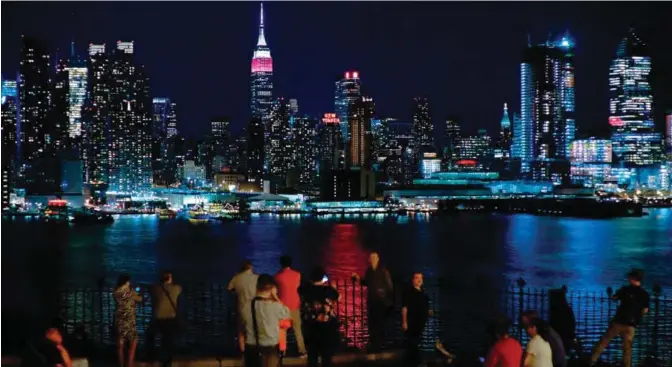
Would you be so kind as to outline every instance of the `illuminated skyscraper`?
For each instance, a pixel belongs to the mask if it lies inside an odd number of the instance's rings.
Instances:
[[[75,55],[74,42],[71,43],[71,54],[67,66],[69,89],[69,137],[72,139],[79,139],[82,134],[82,109],[85,103],[88,77],[88,71],[85,61]]]
[[[278,98],[272,103],[270,118],[270,134],[269,138],[270,144],[270,150],[265,151],[270,155],[268,160],[270,164],[268,171],[274,176],[284,178],[294,165],[292,158],[293,154],[293,144],[290,126],[290,106],[284,98]]]
[[[665,130],[667,146],[667,152],[668,154],[672,155],[672,111],[668,111],[665,116]]]
[[[371,127],[371,120],[375,112],[375,105],[372,98],[363,96],[358,100],[350,105],[348,118],[350,126],[350,141],[349,148],[350,154],[348,155],[349,161],[349,167],[357,167],[371,169],[371,162],[372,154],[371,145],[372,140]]]
[[[230,118],[223,116],[215,117],[210,119],[212,142],[215,155],[220,155],[224,157],[229,157],[230,129],[229,130],[230,123]]]
[[[250,86],[251,94],[251,108],[252,118],[258,118],[264,127],[265,149],[270,149],[270,112],[273,99],[273,84],[272,80],[273,74],[273,66],[270,49],[267,45],[264,32],[264,21],[263,2],[261,5],[258,40],[251,63],[251,82]]]
[[[264,133],[265,130],[262,122],[260,118],[252,118],[249,123],[247,130],[248,134],[247,145],[247,165],[247,176],[248,182],[253,182],[261,187],[263,179],[264,173],[265,152]]]
[[[71,146],[68,143],[70,122],[69,115],[70,110],[69,85],[69,79],[68,62],[64,59],[60,59],[56,61],[54,77],[52,81],[52,85],[50,107],[49,116],[50,114],[49,122],[53,129],[53,135],[51,139],[55,153],[63,153],[65,149],[70,150]]]
[[[454,163],[458,158],[459,155],[458,148],[460,136],[460,125],[457,117],[450,117],[446,119],[444,133],[444,144],[445,144],[443,152],[444,166],[450,169]]]
[[[84,181],[91,183],[109,183],[109,150],[108,117],[110,106],[110,96],[112,77],[110,67],[110,58],[105,52],[105,44],[90,44],[89,46],[87,67],[89,72],[87,91],[87,97],[83,116],[82,137],[83,148],[82,153],[82,158],[84,165]]]
[[[335,83],[335,89],[334,110],[340,122],[341,133],[345,143],[349,142],[350,138],[349,119],[349,109],[351,105],[361,97],[361,83],[359,71],[347,71],[342,78],[337,79]]]
[[[153,118],[152,129],[152,135],[163,137],[163,140],[179,134],[178,125],[178,113],[176,103],[168,98],[160,97],[155,97],[152,101]]]
[[[429,105],[427,98],[421,97],[415,97],[413,103],[413,133],[414,139],[413,143],[416,148],[418,148],[425,146],[434,146],[433,133],[434,127],[431,120]]]
[[[22,162],[21,168],[23,183],[28,193],[49,193],[59,191],[58,178],[59,170],[55,161],[56,145],[62,142],[60,135],[50,115],[50,106],[52,87],[50,58],[45,44],[36,39],[22,36],[22,43],[20,63],[20,77],[18,85],[20,116],[20,147]]]
[[[651,58],[646,46],[631,28],[628,34],[621,42],[618,47],[616,56],[612,61],[609,78],[610,94],[610,114],[609,123],[612,128],[613,149],[617,163],[637,165],[648,165],[661,162],[663,157],[662,138],[659,133],[655,132],[652,109],[653,98],[649,81],[649,75],[651,71]]]
[[[317,131],[316,129],[317,121],[307,116],[302,117],[294,117],[293,132],[295,150],[294,155],[295,165],[298,171],[300,185],[307,185],[316,183],[317,173]]]
[[[555,165],[550,162],[567,160],[569,156],[569,147],[574,137],[575,131],[574,108],[575,103],[574,89],[573,43],[567,35],[557,41],[526,47],[521,68],[521,126],[514,126],[515,158],[521,158],[522,172],[530,172],[532,161],[536,161],[535,167]],[[533,174],[537,179],[550,179],[549,172],[554,176],[553,170],[542,169],[539,174]]]
[[[321,174],[333,170],[339,170],[344,168],[344,143],[342,135],[342,130],[340,126],[340,120],[337,114],[333,113],[325,113],[321,121],[322,121],[319,131],[319,170]]]
[[[17,97],[17,84],[16,80],[7,80],[3,78],[1,89],[2,106],[1,110],[2,112],[1,119],[2,152],[1,156],[2,164],[2,185],[2,211],[6,210],[9,206],[10,195],[14,187],[14,183],[17,154]]]

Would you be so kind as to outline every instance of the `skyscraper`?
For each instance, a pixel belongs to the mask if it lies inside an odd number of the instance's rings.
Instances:
[[[613,150],[617,163],[640,166],[660,163],[663,157],[662,138],[655,130],[652,109],[653,98],[649,81],[649,75],[651,71],[651,59],[646,45],[635,33],[631,27],[627,36],[622,40],[617,49],[616,56],[612,61],[609,74],[610,102],[609,106],[610,112],[609,123],[612,129]]]
[[[213,146],[215,155],[221,155],[228,158],[228,148],[230,141],[230,118],[222,116],[210,118],[211,134],[213,141]]]
[[[319,131],[319,170],[321,174],[333,170],[339,170],[344,168],[344,143],[340,126],[340,121],[336,113],[325,113],[321,121],[322,121]]]
[[[451,168],[459,156],[458,148],[459,144],[459,140],[461,136],[460,127],[459,121],[457,117],[450,117],[446,119],[444,133],[444,143],[445,145],[443,153],[444,164],[447,168]]]
[[[265,131],[264,126],[260,118],[253,117],[248,124],[247,157],[247,176],[248,182],[253,182],[260,186],[261,186],[264,172],[265,152],[264,133]]]
[[[530,45],[526,48],[521,66],[521,126],[514,126],[515,152],[514,158],[520,158],[523,173],[531,172],[533,160],[537,167],[556,165],[550,163],[569,159],[569,146],[574,138],[574,90],[573,43],[567,35],[557,41],[536,45]],[[556,174],[545,168],[541,168],[534,176],[539,179],[549,179]]]
[[[71,44],[71,54],[67,66],[69,89],[69,138],[79,140],[82,134],[82,109],[85,103],[88,77],[88,71],[85,60],[78,57],[75,53],[74,41]]]
[[[149,80],[142,67],[135,62],[133,51],[133,42],[124,42],[118,41],[116,49],[111,56],[110,105],[108,110],[110,143],[109,156],[109,184],[110,190],[118,192],[141,192],[151,188],[152,180],[151,148],[152,124],[152,101],[149,90]]]
[[[1,153],[2,174],[1,178],[2,182],[2,210],[9,209],[10,195],[14,187],[14,181],[17,153],[17,92],[17,84],[16,80],[7,80],[3,78],[2,81],[1,91],[2,113],[1,117],[2,155]]]
[[[316,129],[317,121],[307,116],[301,117],[294,117],[293,131],[294,129],[294,160],[299,176],[299,183],[302,185],[308,185],[316,183],[317,163],[317,152]]]
[[[672,155],[672,110],[671,110],[666,113],[665,118],[665,130],[667,146],[667,153],[671,155]]]
[[[341,134],[346,144],[350,141],[349,115],[349,109],[351,105],[361,97],[361,83],[359,71],[347,71],[342,78],[338,78],[335,83],[335,89],[334,110],[340,122]]]
[[[52,86],[49,54],[46,45],[37,39],[22,36],[22,43],[18,86],[20,115],[20,146],[22,162],[23,182],[28,193],[46,193],[58,191],[58,167],[54,167],[54,161],[52,157],[55,152],[51,139],[58,138],[58,132],[54,128],[54,124],[50,119],[50,106]]]
[[[87,96],[83,118],[84,122],[82,130],[82,158],[84,165],[84,181],[91,183],[109,183],[109,151],[108,116],[110,108],[110,97],[112,77],[110,67],[110,59],[105,52],[105,44],[91,44],[89,46],[89,58],[87,63],[89,74],[87,90]]]
[[[424,97],[416,97],[413,101],[413,133],[414,139],[413,144],[416,150],[426,146],[434,146],[433,133],[434,127],[431,120],[428,99]]]
[[[67,60],[63,59],[56,60],[55,72],[51,87],[50,115],[49,122],[53,130],[53,135],[50,142],[53,146],[54,152],[63,153],[65,149],[70,150],[69,137],[70,120],[69,117],[70,108],[69,75]]]
[[[264,128],[264,136],[266,144],[266,149],[270,148],[268,139],[270,135],[270,112],[273,99],[273,84],[272,80],[273,74],[273,66],[270,49],[267,45],[264,32],[264,20],[263,3],[261,3],[258,41],[251,62],[251,78],[250,82],[251,98],[251,109],[252,119],[256,118],[260,120]]]
[[[268,158],[269,164],[268,172],[272,175],[283,179],[294,165],[292,158],[293,154],[293,143],[291,135],[290,122],[290,104],[283,98],[277,98],[272,104],[270,116],[270,128],[269,145],[270,149],[265,152],[271,156]]]
[[[370,169],[371,165],[372,152],[371,145],[372,140],[371,127],[371,120],[375,112],[375,105],[372,98],[363,96],[350,105],[348,118],[350,130],[349,159],[349,166]]]

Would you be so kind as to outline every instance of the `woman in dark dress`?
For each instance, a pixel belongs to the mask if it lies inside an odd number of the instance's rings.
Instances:
[[[122,274],[119,278],[116,286],[114,290],[114,297],[116,302],[115,319],[115,328],[117,339],[117,353],[120,367],[125,367],[124,344],[127,340],[129,344],[127,362],[126,366],[133,367],[134,360],[137,343],[136,308],[136,303],[142,302],[142,297],[132,290],[130,284],[130,276],[126,274]]]

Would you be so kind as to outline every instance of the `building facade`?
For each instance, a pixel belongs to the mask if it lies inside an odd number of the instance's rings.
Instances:
[[[357,71],[346,71],[343,76],[338,78],[335,83],[335,87],[334,110],[340,122],[341,134],[347,145],[351,137],[350,136],[349,118],[351,105],[361,97],[361,84],[360,73]]]
[[[75,54],[74,46],[74,42],[71,43],[71,54],[67,66],[69,90],[69,138],[78,141],[81,139],[82,131],[82,111],[86,98],[88,78],[88,69],[86,65],[86,61]]]
[[[112,77],[110,66],[111,59],[106,52],[106,45],[90,43],[89,47],[87,67],[89,73],[87,89],[87,97],[83,116],[84,124],[82,131],[82,158],[84,165],[84,183],[109,183],[109,155],[110,143],[108,131],[108,118],[110,107],[110,97]]]
[[[294,160],[298,175],[299,184],[303,186],[307,185],[311,185],[317,182],[317,159],[318,155],[317,148],[317,121],[307,116],[293,118],[294,155]]]
[[[351,138],[349,146],[348,167],[358,167],[370,169],[372,162],[372,142],[371,121],[375,113],[375,105],[372,98],[363,96],[349,106],[349,114],[348,118]]]
[[[617,49],[616,56],[612,61],[609,76],[610,100],[609,108],[610,112],[609,122],[612,132],[613,149],[617,164],[640,166],[661,163],[663,156],[662,136],[655,129],[652,107],[653,99],[649,80],[651,69],[651,59],[646,44],[630,29],[628,35],[622,40]]]
[[[251,63],[251,70],[250,85],[251,97],[250,104],[252,119],[259,119],[264,127],[265,148],[270,152],[270,117],[273,100],[273,63],[270,50],[266,41],[265,36],[263,4],[261,4],[258,41],[254,51]],[[265,162],[267,166],[269,162]]]
[[[321,121],[318,134],[319,146],[318,150],[319,160],[319,171],[321,174],[330,171],[344,169],[345,167],[344,141],[340,124],[340,119],[336,113],[325,113]]]
[[[268,172],[273,176],[281,178],[285,178],[290,170],[294,167],[293,155],[294,151],[293,140],[290,125],[290,104],[283,98],[279,98],[273,101],[270,113],[270,134],[269,138],[270,144],[268,145],[270,149],[266,151],[269,156],[269,163]]]
[[[1,125],[2,147],[1,162],[2,166],[1,187],[2,210],[8,209],[10,204],[10,197],[15,185],[15,178],[17,158],[17,137],[18,99],[17,84],[16,80],[7,80],[3,78],[1,88]]]

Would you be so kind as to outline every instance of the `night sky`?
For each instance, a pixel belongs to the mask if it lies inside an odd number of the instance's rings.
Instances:
[[[672,106],[672,4],[660,2],[460,3],[416,2],[266,2],[265,6],[266,36],[274,61],[274,95],[298,99],[300,112],[318,116],[333,111],[334,80],[346,70],[360,70],[364,92],[375,99],[378,115],[411,120],[412,97],[422,95],[429,97],[437,137],[441,135],[446,115],[459,116],[466,130],[473,133],[479,128],[497,131],[503,103],[508,102],[511,111],[519,111],[519,63],[529,33],[534,44],[545,41],[549,33],[557,34],[568,30],[575,40],[577,126],[581,133],[602,134],[608,129],[608,68],[620,39],[626,35],[628,26],[633,25],[641,38],[649,44],[655,76],[653,82],[657,123],[661,127],[663,110]],[[231,115],[233,131],[240,131],[249,118],[249,85],[250,61],[256,41],[259,10],[259,2],[80,2],[28,3],[2,2],[2,73],[6,78],[18,71],[21,33],[46,40],[53,51],[69,52],[70,40],[75,37],[78,52],[85,56],[87,42],[106,42],[109,50],[117,40],[134,40],[137,60],[146,66],[154,96],[170,97],[179,104],[181,131],[195,138],[209,129],[209,116]]]

